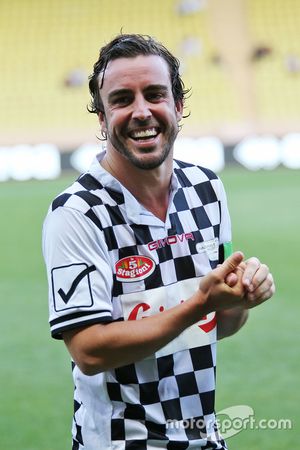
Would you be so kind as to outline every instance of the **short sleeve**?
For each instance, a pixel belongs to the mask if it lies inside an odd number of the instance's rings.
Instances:
[[[228,256],[229,249],[231,249],[232,234],[231,227],[231,221],[227,202],[227,198],[225,190],[222,182],[218,177],[217,182],[216,191],[218,199],[220,206],[220,220],[219,243],[219,263],[222,263],[227,255]]]
[[[225,244],[223,243],[231,242],[232,238],[231,225],[231,221],[229,212],[228,208],[227,199],[226,193],[222,182],[220,181],[220,189],[219,193],[220,197],[219,196],[221,207],[221,213],[220,234],[220,243]]]
[[[46,266],[49,290],[49,319],[51,334],[54,338],[61,339],[63,331],[93,324],[112,321],[112,312],[111,295],[113,278],[108,251],[101,230],[97,228],[93,222],[81,212],[71,208],[61,207],[49,213],[45,220],[43,227],[43,253]]]

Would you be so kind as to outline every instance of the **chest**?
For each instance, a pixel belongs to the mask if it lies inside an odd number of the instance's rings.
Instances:
[[[191,211],[187,214],[182,215],[175,213],[170,215],[170,227],[141,225],[124,223],[104,230],[108,244],[110,263],[114,274],[113,297],[124,293],[139,292],[173,284],[180,281],[203,276],[218,264],[219,258],[219,233],[220,227],[219,223],[209,224],[204,220],[204,227],[200,228]]]

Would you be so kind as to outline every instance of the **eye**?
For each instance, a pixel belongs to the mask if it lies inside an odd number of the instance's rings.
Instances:
[[[128,105],[131,101],[131,97],[127,95],[126,95],[119,97],[115,99],[113,103],[116,105],[123,106]]]
[[[147,94],[147,100],[151,102],[158,102],[164,98],[166,96],[161,92],[151,92]]]
[[[110,105],[113,107],[124,107],[130,104],[132,101],[133,96],[129,92],[125,91],[127,92],[120,92],[110,96],[109,101]]]

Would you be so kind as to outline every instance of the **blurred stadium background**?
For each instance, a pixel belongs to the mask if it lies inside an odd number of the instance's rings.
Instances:
[[[186,156],[188,149],[216,169],[221,169],[226,161],[236,160],[250,168],[274,168],[281,164],[300,169],[300,30],[300,2],[296,0],[165,0],[42,0],[0,0],[1,71],[0,114],[0,180],[56,177],[62,168],[73,166],[81,170],[99,145],[96,137],[99,131],[96,117],[89,114],[86,109],[89,99],[87,80],[101,46],[121,30],[153,35],[164,43],[181,61],[183,78],[187,87],[192,87],[192,93],[187,103],[187,110],[192,114],[184,123],[177,150],[180,155],[183,147]],[[206,156],[209,144],[211,157]]]
[[[250,321],[238,336],[220,343],[217,400],[218,410],[239,404],[251,405],[257,418],[276,419],[284,418],[292,420],[292,428],[287,430],[269,429],[244,430],[228,440],[229,448],[242,450],[298,448],[299,424],[299,289],[298,285],[300,205],[299,199],[300,137],[300,0],[0,0],[0,160],[1,256],[0,295],[1,299],[0,444],[0,450],[65,450],[70,448],[70,433],[72,386],[68,355],[62,344],[51,342],[47,324],[47,288],[40,246],[42,222],[51,199],[70,182],[85,168],[100,146],[97,119],[85,110],[89,101],[88,78],[101,46],[119,32],[151,34],[161,41],[181,60],[183,80],[193,91],[185,106],[191,113],[184,124],[176,149],[176,156],[209,166],[220,173],[227,191],[232,217],[235,248],[243,249],[248,257],[254,253],[269,264],[277,282],[276,299],[252,312]]]

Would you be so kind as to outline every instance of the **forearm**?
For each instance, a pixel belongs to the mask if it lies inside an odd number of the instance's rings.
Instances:
[[[93,375],[100,372],[129,364],[153,354],[159,349],[163,347],[189,327],[197,322],[203,317],[213,311],[231,308],[243,299],[244,290],[240,280],[232,287],[228,286],[223,279],[239,265],[242,260],[243,256],[240,252],[236,252],[221,265],[202,278],[199,288],[190,298],[174,307],[147,318],[141,319],[136,321],[128,320],[106,324],[98,324],[83,328],[64,332],[63,337],[70,353],[82,372],[88,375]],[[220,315],[220,319],[226,326],[227,320]]]
[[[154,353],[175,338],[184,330],[201,319],[206,314],[206,310],[200,306],[196,296],[201,296],[200,291],[184,303],[151,317],[138,320],[114,322],[107,324],[97,324],[89,327],[66,332],[63,336],[68,349],[79,368],[87,375],[93,375],[100,372],[129,364],[142,359]]]
[[[236,333],[246,322],[248,317],[248,310],[241,307],[237,307],[229,309],[216,312],[217,326],[217,339],[219,340],[232,335]]]

